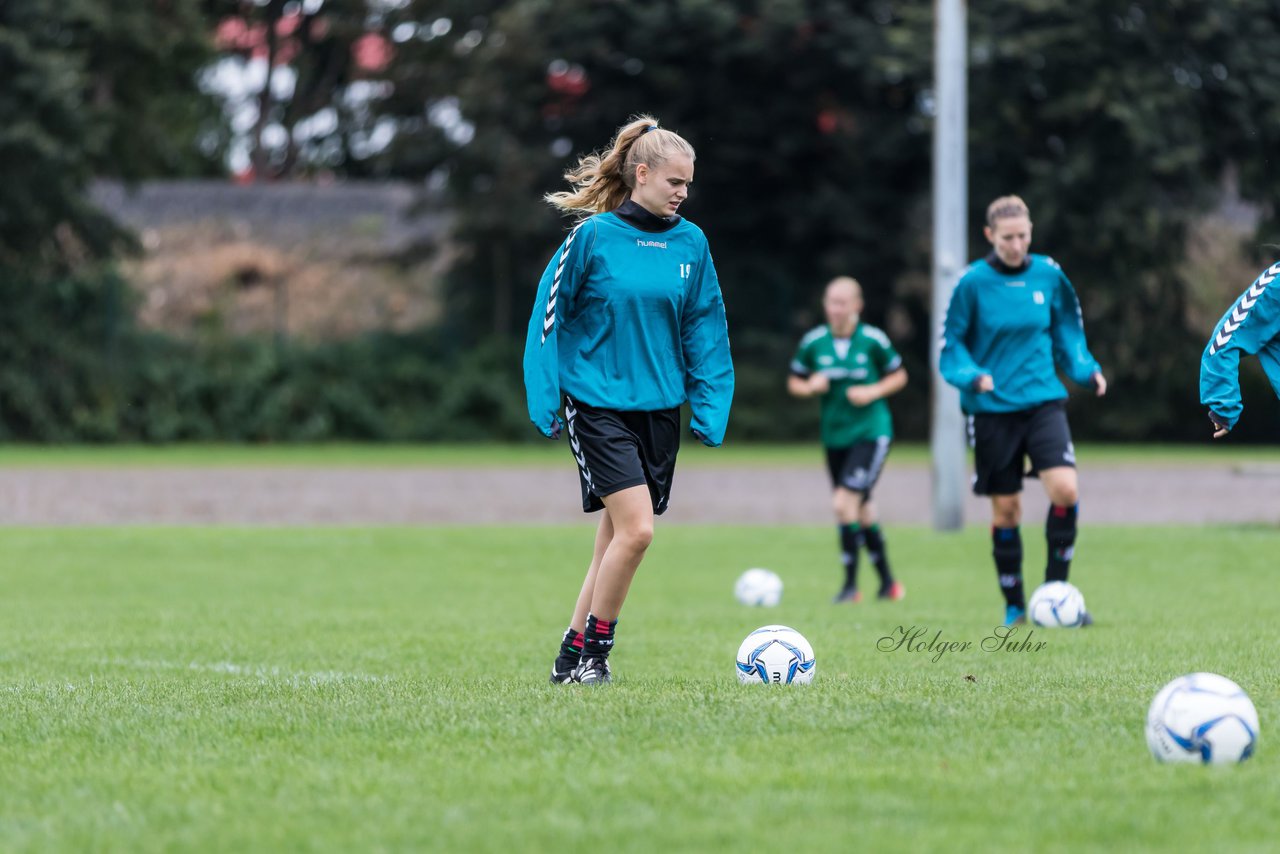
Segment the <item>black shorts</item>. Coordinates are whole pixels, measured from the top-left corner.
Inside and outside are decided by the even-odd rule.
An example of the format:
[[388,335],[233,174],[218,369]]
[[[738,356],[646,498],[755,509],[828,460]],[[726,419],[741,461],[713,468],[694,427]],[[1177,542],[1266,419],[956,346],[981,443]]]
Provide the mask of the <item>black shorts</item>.
[[[1045,403],[1030,409],[1007,413],[978,413],[969,418],[970,442],[975,452],[975,471],[973,492],[978,495],[1011,495],[1022,491],[1022,478],[1036,476],[1042,470],[1057,467],[1075,467],[1075,454],[1065,410],[1065,401],[1058,400]],[[1030,467],[1024,471],[1024,457],[1030,460]]]
[[622,411],[592,407],[565,396],[566,424],[570,447],[578,466],[584,513],[604,509],[602,498],[629,487],[648,485],[654,513],[660,515],[667,509],[680,439],[679,407],[655,411]]
[[827,464],[833,488],[840,487],[861,494],[864,501],[869,500],[872,490],[879,478],[891,446],[891,438],[882,437],[876,440],[856,442],[847,448],[826,448]]

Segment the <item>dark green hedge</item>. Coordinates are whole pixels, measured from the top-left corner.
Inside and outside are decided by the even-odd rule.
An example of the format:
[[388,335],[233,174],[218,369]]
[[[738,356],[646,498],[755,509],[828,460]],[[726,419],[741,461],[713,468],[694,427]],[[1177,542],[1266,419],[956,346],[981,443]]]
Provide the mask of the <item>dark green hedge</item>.
[[[403,441],[538,440],[525,414],[519,342],[499,338],[475,346],[450,338],[447,329],[366,336],[352,341],[310,344],[261,338],[233,338],[210,331],[196,341],[177,340],[137,329],[127,286],[114,272],[101,272],[36,284],[17,276],[0,276],[0,442],[165,442],[188,441],[279,442],[334,440]],[[1072,428],[1078,439],[1113,441],[1207,440],[1207,423],[1195,402],[1198,362],[1189,354],[1138,389],[1117,381],[1105,401],[1076,400],[1072,405]],[[795,401],[785,394],[785,375],[795,340],[773,333],[745,330],[733,333],[737,386],[729,434],[730,441],[816,441],[818,408],[814,401]],[[1254,359],[1241,371],[1249,412],[1232,441],[1273,441],[1279,405]],[[926,363],[904,348],[912,383],[892,401],[898,435],[909,440],[928,436],[929,392]]]

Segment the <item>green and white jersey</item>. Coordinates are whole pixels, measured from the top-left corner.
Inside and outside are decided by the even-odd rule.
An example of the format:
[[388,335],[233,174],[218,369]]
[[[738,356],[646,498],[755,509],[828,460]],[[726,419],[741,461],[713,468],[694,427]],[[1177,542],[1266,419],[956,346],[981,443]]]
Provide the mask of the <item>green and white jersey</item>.
[[892,437],[892,419],[887,401],[882,398],[866,406],[856,407],[847,400],[846,391],[850,386],[874,383],[901,367],[903,361],[882,330],[860,322],[848,339],[836,339],[827,325],[816,327],[804,336],[791,363],[790,372],[805,379],[815,373],[825,374],[831,386],[821,399],[821,434],[824,447],[843,448],[860,441],[872,441],[884,437]]

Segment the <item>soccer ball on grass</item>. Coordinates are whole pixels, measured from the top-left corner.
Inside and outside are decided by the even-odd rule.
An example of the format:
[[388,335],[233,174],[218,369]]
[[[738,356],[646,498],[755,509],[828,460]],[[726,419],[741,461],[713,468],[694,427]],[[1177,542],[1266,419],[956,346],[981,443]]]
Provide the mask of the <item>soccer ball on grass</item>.
[[740,603],[750,606],[772,607],[779,604],[783,590],[783,582],[777,574],[767,569],[759,568],[751,568],[742,573],[735,583],[734,592],[735,596]]
[[743,641],[737,653],[736,670],[740,682],[744,684],[807,684],[813,680],[817,668],[812,647],[799,632],[789,627],[780,625],[768,625],[751,632]]
[[1257,711],[1249,698],[1236,682],[1216,674],[1200,672],[1178,677],[1159,690],[1149,709],[1146,724],[1146,739],[1153,756],[1161,762],[1196,762],[1204,764],[1229,764],[1243,761],[1253,754],[1259,731]]
[[1070,628],[1083,626],[1086,611],[1084,597],[1074,585],[1064,581],[1051,581],[1043,584],[1034,591],[1028,603],[1027,616],[1034,625],[1049,628],[1057,627]]

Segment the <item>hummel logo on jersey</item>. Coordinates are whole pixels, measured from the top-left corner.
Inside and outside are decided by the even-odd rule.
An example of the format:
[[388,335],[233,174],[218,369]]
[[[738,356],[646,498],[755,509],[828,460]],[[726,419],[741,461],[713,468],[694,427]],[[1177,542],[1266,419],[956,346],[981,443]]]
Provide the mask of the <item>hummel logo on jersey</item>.
[[1035,291],[1033,295],[1033,300],[1036,304],[1041,305],[1045,304],[1045,297],[1042,291]]
[[638,237],[636,243],[638,247],[649,247],[665,249],[667,248],[667,243],[663,241],[647,240],[641,240]]

